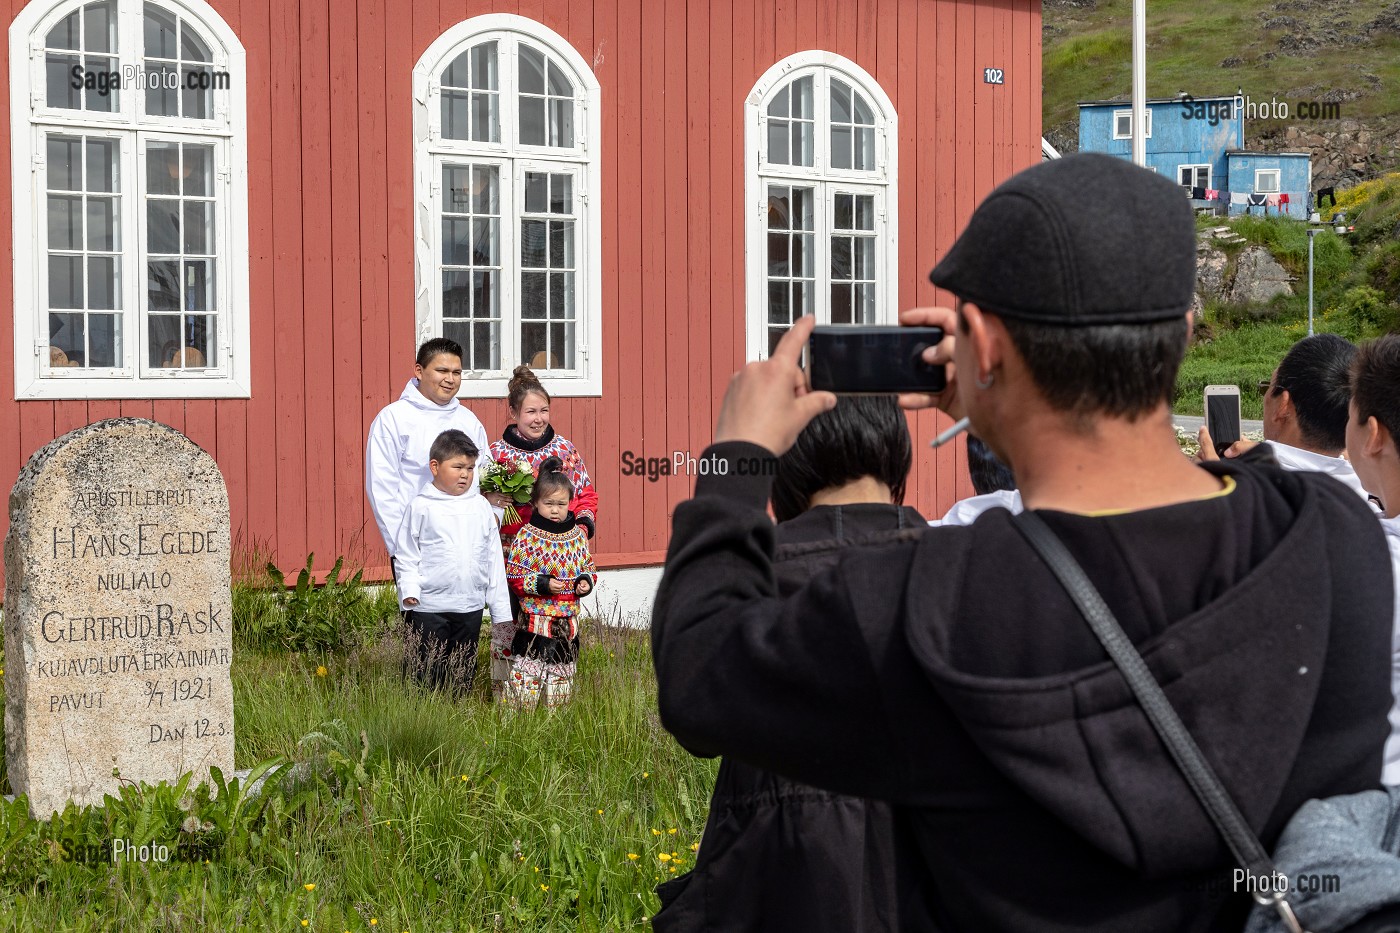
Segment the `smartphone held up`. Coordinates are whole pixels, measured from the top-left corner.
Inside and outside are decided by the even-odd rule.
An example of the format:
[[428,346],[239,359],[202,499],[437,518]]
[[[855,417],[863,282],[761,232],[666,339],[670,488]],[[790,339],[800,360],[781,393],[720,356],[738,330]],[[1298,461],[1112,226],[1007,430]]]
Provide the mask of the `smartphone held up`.
[[1204,391],[1205,426],[1214,444],[1217,456],[1224,456],[1224,451],[1241,439],[1241,421],[1240,388],[1235,385],[1207,385]]
[[816,326],[804,350],[804,364],[810,389],[850,395],[872,395],[910,393],[934,393],[944,391],[947,383],[946,366],[924,362],[923,352],[943,341],[944,331],[937,327],[839,325]]

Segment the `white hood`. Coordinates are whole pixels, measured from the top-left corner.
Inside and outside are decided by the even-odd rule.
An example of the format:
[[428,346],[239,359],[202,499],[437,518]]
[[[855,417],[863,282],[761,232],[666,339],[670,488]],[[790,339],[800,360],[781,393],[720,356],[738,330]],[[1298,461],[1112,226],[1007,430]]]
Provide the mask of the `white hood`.
[[[366,490],[378,528],[391,556],[395,555],[395,536],[409,503],[418,492],[432,483],[427,456],[433,442],[442,431],[455,428],[467,434],[479,449],[478,470],[491,460],[490,448],[485,428],[472,412],[455,399],[442,406],[422,395],[415,377],[407,383],[398,400],[381,411],[371,426],[366,455]],[[474,498],[481,494],[474,484],[463,497]]]

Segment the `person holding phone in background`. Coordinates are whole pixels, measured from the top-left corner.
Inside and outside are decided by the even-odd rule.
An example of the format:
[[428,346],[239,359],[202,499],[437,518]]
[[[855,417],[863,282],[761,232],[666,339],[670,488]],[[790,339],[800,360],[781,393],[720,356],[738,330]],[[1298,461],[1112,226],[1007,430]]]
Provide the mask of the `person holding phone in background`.
[[[1350,368],[1358,350],[1355,345],[1335,334],[1318,334],[1302,339],[1289,350],[1267,383],[1259,384],[1263,402],[1263,443],[1283,469],[1322,472],[1345,484],[1363,498],[1368,497],[1351,463],[1344,456],[1350,396]],[[1206,425],[1200,431],[1201,460],[1217,459],[1215,445]],[[1224,451],[1225,459],[1236,458],[1256,447],[1260,442],[1240,440]]]
[[[693,498],[678,505],[651,628],[661,723],[695,754],[728,756],[806,784],[895,803],[897,829],[917,846],[907,865],[920,898],[899,904],[905,929],[1168,933],[1241,930],[1252,898],[1228,884],[1233,862],[1211,823],[1065,590],[1021,531],[1023,517],[993,508],[969,526],[927,528],[902,541],[848,553],[794,594],[779,591],[774,570],[775,529],[767,513],[772,462],[835,397],[809,390],[797,362],[813,321],[802,317],[766,361],[748,364],[729,384],[707,457],[759,466],[698,477]],[[1305,800],[1375,788],[1389,724],[1392,605],[1389,558],[1380,528],[1357,497],[1322,476],[1233,461],[1197,465],[1182,457],[1171,430],[1170,405],[1189,337],[1196,241],[1192,211],[1171,181],[1109,155],[1080,154],[1029,167],[990,193],[930,276],[958,305],[905,311],[901,323],[942,327],[949,336],[924,359],[949,366],[946,390],[901,401],[970,418],[972,429],[1013,472],[1024,501],[1079,560],[1266,847]]]

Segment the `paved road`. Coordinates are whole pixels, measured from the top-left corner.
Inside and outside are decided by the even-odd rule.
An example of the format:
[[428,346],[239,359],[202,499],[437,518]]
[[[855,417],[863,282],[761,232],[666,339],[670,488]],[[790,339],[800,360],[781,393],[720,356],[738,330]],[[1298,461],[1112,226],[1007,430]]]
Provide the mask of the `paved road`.
[[[1173,415],[1174,423],[1189,433],[1194,434],[1198,432],[1203,422],[1203,417],[1197,416]],[[1262,421],[1246,419],[1242,421],[1242,431],[1246,433],[1255,432],[1262,433]]]

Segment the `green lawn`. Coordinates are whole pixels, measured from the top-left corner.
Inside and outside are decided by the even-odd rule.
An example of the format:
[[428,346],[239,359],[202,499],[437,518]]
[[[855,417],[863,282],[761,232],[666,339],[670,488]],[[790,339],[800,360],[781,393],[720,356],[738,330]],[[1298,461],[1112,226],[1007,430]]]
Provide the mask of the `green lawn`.
[[182,817],[171,793],[147,791],[102,809],[71,812],[51,825],[28,819],[21,801],[0,813],[0,929],[68,931],[130,930],[501,931],[643,930],[658,905],[651,888],[663,878],[689,869],[704,821],[716,764],[691,758],[662,729],[656,714],[654,679],[645,634],[595,626],[586,631],[576,700],[566,710],[515,715],[489,703],[484,665],[474,695],[457,700],[407,685],[399,677],[400,641],[392,634],[371,638],[350,652],[321,655],[237,650],[233,667],[237,763],[241,769],[277,756],[301,763],[243,813],[200,836],[208,852],[187,846],[188,861],[114,866],[108,858],[66,862],[63,850],[142,834],[175,850]]

